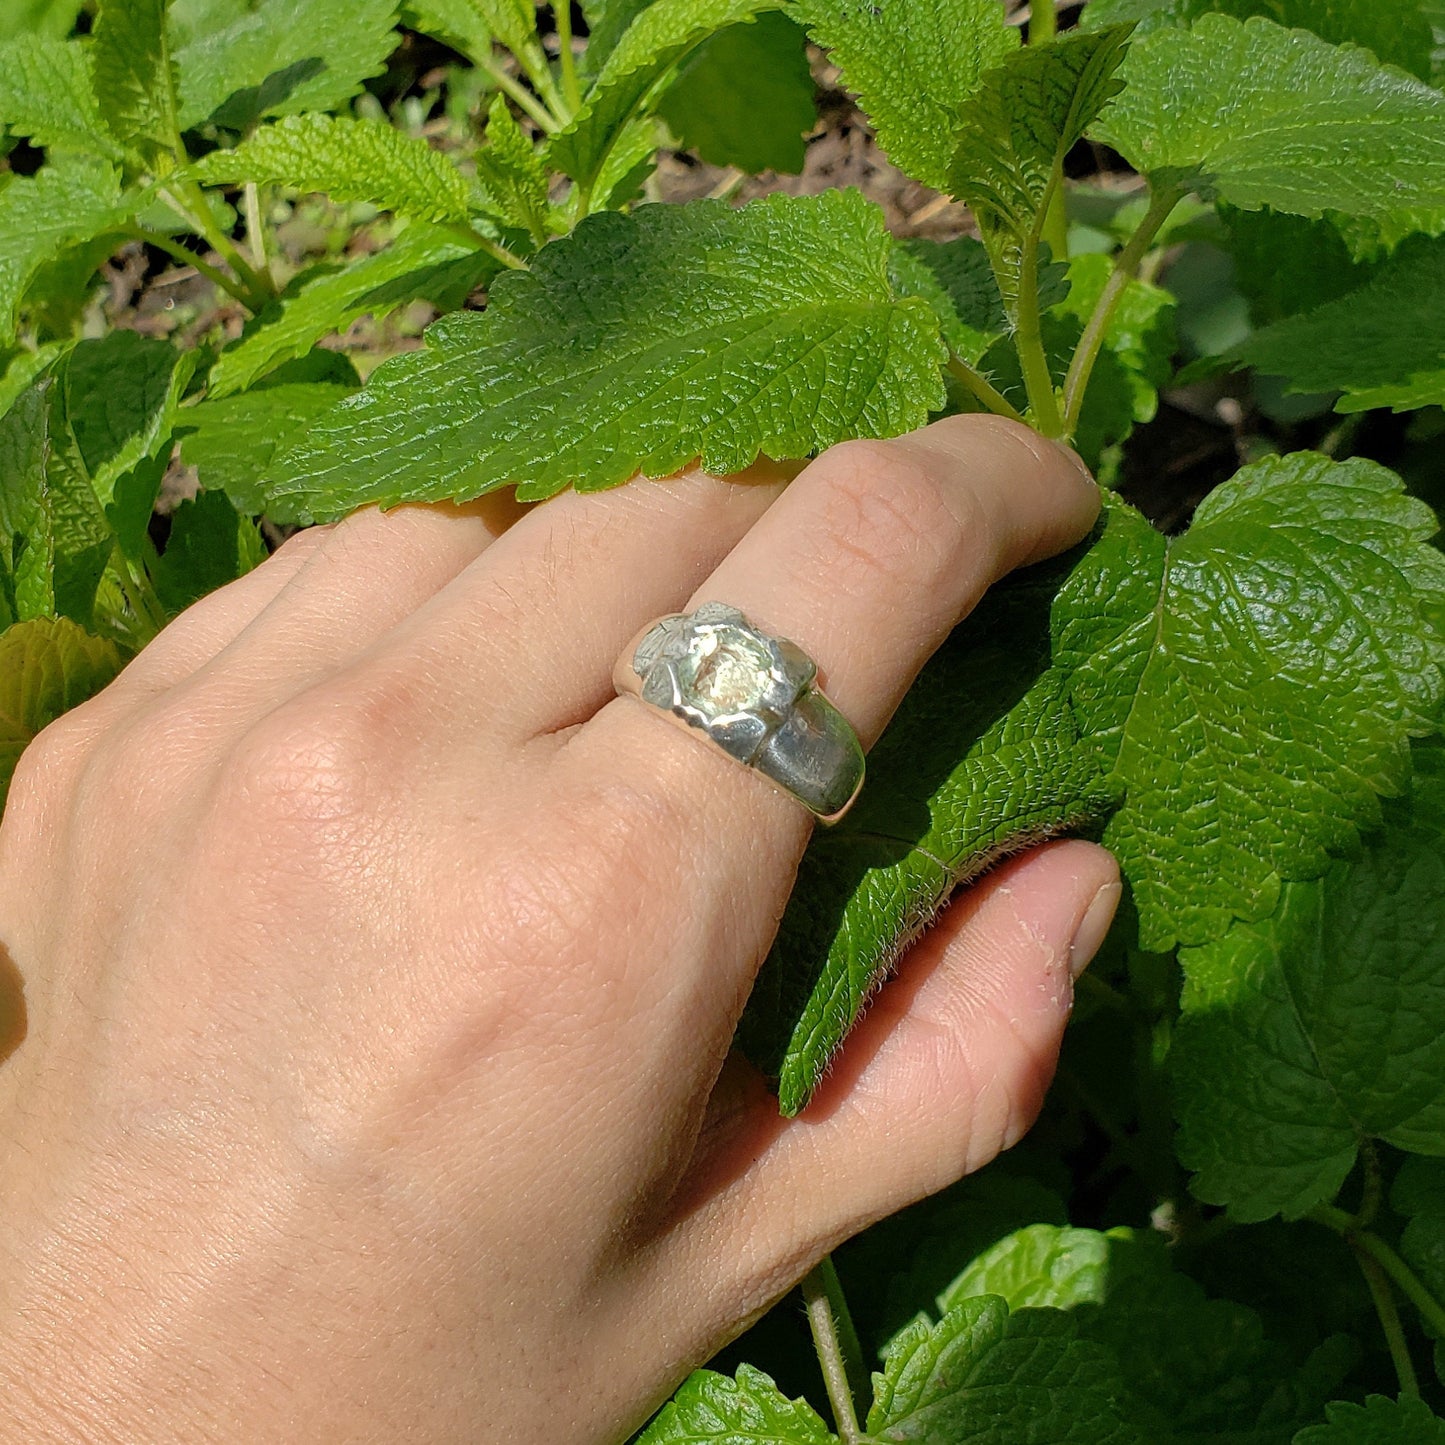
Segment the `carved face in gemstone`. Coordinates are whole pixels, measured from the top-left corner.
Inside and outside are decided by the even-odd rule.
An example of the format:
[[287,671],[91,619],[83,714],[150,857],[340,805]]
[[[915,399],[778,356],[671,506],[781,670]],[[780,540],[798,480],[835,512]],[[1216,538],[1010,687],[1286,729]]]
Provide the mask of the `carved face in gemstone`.
[[666,707],[697,726],[706,728],[727,750],[745,758],[757,749],[814,678],[814,669],[808,658],[791,643],[761,634],[748,625],[742,613],[723,604],[707,603],[689,615],[664,618],[646,634],[634,653],[634,667],[643,682],[643,698],[656,705]]

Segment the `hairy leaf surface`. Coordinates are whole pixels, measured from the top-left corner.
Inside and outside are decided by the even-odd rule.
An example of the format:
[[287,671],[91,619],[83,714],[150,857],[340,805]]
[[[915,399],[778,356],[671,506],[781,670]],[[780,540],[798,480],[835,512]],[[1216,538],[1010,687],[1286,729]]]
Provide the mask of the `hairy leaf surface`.
[[503,222],[530,232],[537,241],[546,241],[549,231],[549,177],[544,163],[520,128],[502,95],[494,97],[489,109],[486,136],[488,145],[475,156],[477,183],[484,196],[486,208]]
[[744,1363],[734,1379],[705,1369],[694,1372],[639,1438],[637,1445],[743,1445],[821,1445],[837,1440],[806,1400],[788,1400],[766,1374]]
[[1409,799],[1387,806],[1385,831],[1370,840],[1358,862],[1336,864],[1318,881],[1286,884],[1275,913],[1259,922],[1238,924],[1217,942],[1181,953],[1186,975],[1182,1017],[1171,1056],[1181,1128],[1179,1157],[1196,1172],[1194,1192],[1245,1220],[1297,1215],[1334,1197],[1353,1165],[1362,1139],[1379,1137],[1403,1149],[1445,1154],[1445,787],[1445,756],[1433,747],[1420,749],[1417,780]]
[[968,365],[976,366],[990,346],[1006,334],[1010,323],[984,245],[970,236],[943,242],[915,239],[896,242],[890,257],[890,273],[895,291],[902,296],[919,296],[929,302],[938,318],[943,338],[950,350]]
[[54,614],[55,608],[54,578],[55,544],[52,514],[46,482],[50,448],[49,420],[51,380],[47,377],[27,387],[0,418],[0,580],[4,593],[4,615],[6,623]]
[[380,73],[399,39],[392,28],[396,18],[395,0],[173,0],[168,21],[178,74],[178,123],[185,130],[208,120],[243,131],[261,117],[333,109],[356,95],[365,80]]
[[148,157],[172,149],[176,143],[175,78],[165,19],[170,0],[97,0],[91,55],[96,98],[110,131],[122,142]]
[[120,160],[122,153],[103,120],[92,82],[89,58],[84,42],[58,40],[24,35],[0,46],[0,125],[40,146],[89,152],[110,160]]
[[0,633],[0,810],[3,806],[19,755],[45,726],[101,689],[118,674],[126,659],[112,642],[93,636],[66,618],[38,618],[17,623]]
[[14,340],[16,315],[28,284],[61,247],[102,234],[128,221],[135,203],[124,195],[116,169],[101,159],[78,156],[62,156],[30,177],[16,177],[0,190],[0,346]]
[[1344,392],[1335,409],[1346,413],[1387,406],[1398,412],[1445,402],[1445,240],[1408,242],[1377,274],[1358,290],[1256,332],[1233,355],[1264,373],[1286,377],[1291,392]]
[[831,192],[810,200],[773,196],[734,212],[719,203],[644,207],[634,215],[600,214],[540,252],[530,273],[506,274],[493,286],[488,311],[447,316],[427,331],[427,349],[395,358],[378,369],[363,392],[318,421],[301,444],[278,462],[269,488],[272,516],[334,517],[365,503],[468,497],[513,483],[524,498],[540,498],[570,485],[597,490],[634,475],[667,476],[695,458],[717,473],[739,470],[763,453],[780,458],[804,456],[849,436],[890,436],[919,425],[942,397],[936,322],[924,301],[893,298],[886,276],[888,242],[879,213],[856,193]]
[[314,114],[286,117],[255,132],[234,149],[214,151],[192,168],[198,179],[211,184],[253,182],[282,184],[303,191],[322,191],[341,201],[368,201],[401,215],[425,221],[466,224],[469,212],[467,183],[455,165],[421,139],[407,136],[381,121]]
[[1063,158],[1122,86],[1116,75],[1124,56],[1129,30],[1121,28],[1094,33],[1072,32],[1054,43],[1033,45],[1012,53],[982,78],[977,91],[968,101],[951,166],[949,191],[972,208],[991,256],[1006,305],[1012,315],[1021,285],[1034,289],[1034,276],[1021,277],[1021,267],[1038,265],[1036,249],[1050,195],[1061,182]]
[[275,456],[299,439],[318,418],[355,390],[356,376],[348,361],[335,353],[320,351],[281,367],[248,392],[209,399],[186,409],[181,418],[181,454],[184,461],[197,467],[202,487],[223,490],[237,506],[258,514],[267,508],[262,483]]
[[302,272],[275,303],[253,320],[240,340],[222,352],[210,374],[208,396],[216,399],[247,388],[278,365],[306,354],[321,337],[343,330],[363,314],[381,318],[397,307],[417,299],[427,299],[447,310],[461,305],[468,293],[498,271],[498,263],[444,230],[420,223],[412,225],[385,250],[341,266],[316,265]]
[[1264,206],[1310,217],[1332,210],[1394,228],[1440,230],[1445,217],[1445,96],[1356,48],[1332,46],[1306,31],[1289,30],[1258,17],[1243,23],[1221,15],[1206,15],[1191,29],[1162,29],[1134,43],[1122,71],[1127,86],[1094,131],[1159,183],[1181,184],[1249,210]]
[[960,108],[978,91],[983,75],[1018,47],[1018,32],[1005,24],[1003,7],[994,0],[873,0],[873,4],[845,0],[801,0],[794,8],[812,35],[842,70],[846,86],[856,93],[891,161],[912,177],[939,190],[948,191]]
[[890,1346],[883,1371],[874,1376],[875,1398],[865,1426],[870,1437],[884,1441],[975,1441],[996,1445],[1022,1440],[1046,1440],[1055,1445],[1136,1445],[1143,1436],[1116,1361],[1101,1346],[1079,1337],[1076,1322],[1063,1310],[1029,1310],[1012,1315],[1002,1299],[992,1295],[965,1300],[934,1325],[923,1319],[905,1328]]
[[1221,13],[1242,21],[1257,15],[1286,27],[1307,29],[1333,44],[1352,44],[1368,48],[1383,62],[1398,66],[1430,83],[1432,35],[1419,0],[1090,0],[1080,20],[1085,29],[1121,23],[1137,23],[1141,34],[1168,25],[1189,25],[1207,13]]

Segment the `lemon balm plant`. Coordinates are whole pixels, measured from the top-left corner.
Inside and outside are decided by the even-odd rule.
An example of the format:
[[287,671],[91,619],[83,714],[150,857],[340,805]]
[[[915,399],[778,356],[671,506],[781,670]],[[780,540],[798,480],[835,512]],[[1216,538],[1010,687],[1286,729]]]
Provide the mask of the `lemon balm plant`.
[[[1445,1440],[1445,888],[1445,755],[1433,741],[1445,700],[1445,570],[1430,509],[1376,458],[1384,448],[1428,490],[1445,388],[1445,122],[1438,0],[1091,0],[1062,32],[1040,6],[1026,40],[1000,0],[594,0],[576,9],[479,0],[29,0],[0,18],[0,113],[10,160],[0,186],[0,785],[34,732],[104,684],[178,610],[265,556],[261,528],[336,518],[366,504],[608,487],[700,462],[717,473],[908,430],[945,411],[991,409],[1076,445],[1106,480],[1123,475],[1180,364],[1271,404],[1317,451],[1257,443],[1170,536],[1115,492],[1087,546],[998,587],[934,659],[875,752],[859,805],[812,846],[738,1040],[778,1080],[781,1109],[799,1112],[894,959],[961,883],[1028,841],[1073,828],[1097,835],[1119,856],[1132,900],[1088,991],[1036,1144],[857,1240],[809,1282],[806,1305],[824,1371],[800,1374],[787,1309],[747,1337],[730,1372],[700,1370],[647,1428],[646,1441],[1294,1441],[1306,1445]],[[737,172],[798,169],[815,109],[806,43],[842,76],[895,167],[969,207],[976,233],[941,243],[891,237],[879,207],[854,190],[656,205],[658,154],[683,149]],[[106,326],[91,299],[98,269],[122,250],[192,267],[245,324],[176,343]],[[295,265],[278,248],[277,200],[317,191],[375,221],[374,247]],[[422,36],[448,58],[447,85],[478,118],[434,147],[387,72]],[[420,299],[440,313],[421,345],[361,376],[336,335]],[[1080,153],[1118,157],[1135,180],[1109,193],[1067,179]],[[155,523],[156,500],[178,463],[194,470],[201,491]],[[1228,335],[1200,323],[1211,302],[1237,306]]]

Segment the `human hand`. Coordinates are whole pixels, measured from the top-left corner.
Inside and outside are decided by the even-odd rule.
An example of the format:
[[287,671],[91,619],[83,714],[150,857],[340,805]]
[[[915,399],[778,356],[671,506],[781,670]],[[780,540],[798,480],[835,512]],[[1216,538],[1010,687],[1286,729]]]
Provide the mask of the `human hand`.
[[811,819],[765,781],[610,690],[615,656],[649,619],[716,598],[815,657],[835,703],[871,744],[924,661],[996,577],[1082,538],[1098,509],[1096,489],[1070,455],[1009,422],[970,415],[896,441],[835,447],[788,485],[776,466],[723,482],[698,473],[519,509],[497,497],[463,508],[404,508],[301,534],[258,570],[186,612],[102,694],[49,728],[20,762],[0,834],[0,937],[25,983],[29,1034],[1,1073],[0,1380],[14,1441],[616,1441],[675,1384],[845,1237],[982,1164],[1023,1134],[1048,1084],[1077,969],[1103,936],[1118,890],[1112,859],[1085,842],[1054,843],[994,872],[950,908],[876,1002],[810,1109],[790,1122],[728,1042],[786,900]]

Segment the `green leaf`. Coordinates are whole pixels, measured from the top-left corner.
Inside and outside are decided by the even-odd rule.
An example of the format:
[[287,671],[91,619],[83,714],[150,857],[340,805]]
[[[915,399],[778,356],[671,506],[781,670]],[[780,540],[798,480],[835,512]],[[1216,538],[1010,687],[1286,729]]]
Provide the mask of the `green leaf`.
[[752,175],[769,169],[792,174],[802,171],[805,155],[804,134],[816,125],[815,89],[802,32],[786,15],[764,13],[753,24],[731,26],[700,45],[685,62],[658,104],[658,112],[684,148],[694,150],[704,161],[717,166],[734,166]]
[[888,1351],[883,1372],[874,1376],[875,1398],[865,1426],[869,1436],[880,1441],[970,1441],[998,1445],[1021,1441],[1046,1441],[1053,1445],[1137,1445],[1144,1435],[1116,1363],[1107,1349],[1079,1337],[1077,1322],[1063,1310],[1028,1310],[1011,1315],[1003,1300],[991,1295],[966,1300],[933,1325],[922,1319],[901,1332]]
[[1390,262],[1360,289],[1255,333],[1233,353],[1234,359],[1267,374],[1285,377],[1291,392],[1344,392],[1335,409],[1344,413],[1388,406],[1397,412],[1445,402],[1445,241],[1420,239],[1403,245]]
[[[1424,1286],[1437,1302],[1445,1302],[1445,1159],[1411,1156],[1403,1162],[1391,1186],[1390,1203],[1395,1213],[1408,1217],[1399,1239],[1399,1252]],[[1445,1363],[1445,1339],[1422,1317],[1422,1326],[1435,1340],[1436,1371],[1445,1383],[1442,1367]]]
[[588,28],[588,41],[583,63],[587,72],[595,75],[627,29],[652,0],[582,0],[582,7]]
[[641,1435],[636,1445],[794,1445],[823,1445],[837,1440],[805,1400],[787,1400],[768,1376],[746,1364],[739,1366],[735,1380],[707,1370],[695,1371]]
[[492,50],[492,33],[472,0],[404,0],[400,14],[401,21],[409,28],[436,37],[475,64],[490,61]]
[[233,130],[246,130],[262,117],[335,109],[359,92],[365,80],[382,72],[399,39],[393,29],[396,17],[395,0],[173,0],[168,23],[178,74],[178,124],[187,130],[209,120]]
[[68,35],[82,6],[82,0],[11,0],[0,12],[0,42],[24,34],[32,34],[51,39],[63,39]]
[[1079,732],[1062,674],[1049,668],[1049,612],[1065,564],[1049,564],[994,589],[930,662],[869,759],[869,780],[853,809],[838,825],[813,837],[768,961],[756,983],[740,1037],[745,1048],[767,1071],[779,1074],[780,1108],[790,1116],[805,1106],[834,1052],[891,966],[957,887],[1003,855],[1104,814],[1116,799]]
[[1242,21],[1254,16],[1262,16],[1286,27],[1307,29],[1333,44],[1352,44],[1370,49],[1383,62],[1399,66],[1427,82],[1431,80],[1432,35],[1419,0],[1090,0],[1081,20],[1085,29],[1121,23],[1138,23],[1140,34],[1168,25],[1188,25],[1208,13],[1222,13]]
[[978,1255],[938,1298],[938,1310],[946,1312],[969,1298],[981,1295],[999,1295],[1011,1310],[1048,1307],[1068,1310],[1081,1303],[1099,1303],[1107,1299],[1111,1288],[1117,1283],[1119,1244],[1133,1237],[1129,1229],[1103,1232],[1042,1223],[1019,1230]]
[[59,40],[23,35],[0,46],[0,125],[40,146],[83,151],[114,161],[123,155],[104,123],[92,84],[90,65],[84,42]]
[[72,156],[59,158],[30,177],[16,177],[0,191],[0,344],[8,344],[15,336],[16,315],[28,284],[59,248],[101,234],[125,223],[135,209],[135,198],[123,195],[118,175],[111,165],[94,158]]
[[547,162],[588,188],[595,182],[616,143],[666,72],[694,48],[725,27],[751,20],[757,13],[778,8],[778,0],[656,0],[631,23],[611,52],[575,118],[552,139]]
[[477,182],[486,202],[486,208],[504,222],[528,231],[539,242],[546,241],[550,229],[549,202],[549,177],[545,166],[513,116],[501,93],[493,97],[489,111],[486,135],[488,145],[475,156]]
[[125,659],[113,643],[91,635],[65,618],[38,618],[17,623],[0,634],[0,810],[21,752],[45,726],[104,687],[120,671]]
[[4,582],[5,611],[10,621],[53,615],[55,608],[54,577],[55,543],[46,482],[50,444],[49,428],[50,380],[47,376],[32,383],[0,418],[0,579]]
[[1006,305],[1012,311],[1018,288],[1022,247],[1039,242],[1050,197],[1061,183],[1063,158],[1123,86],[1116,75],[1125,53],[1129,30],[1121,28],[1093,33],[1071,32],[1053,43],[1032,45],[1012,53],[983,76],[965,111],[949,173],[951,193],[971,206],[994,264]]
[[1206,15],[1191,29],[1162,29],[1134,43],[1122,71],[1127,86],[1094,131],[1160,185],[1182,184],[1245,209],[1265,207],[1311,217],[1333,211],[1399,230],[1440,230],[1445,221],[1445,97],[1358,49],[1333,46],[1306,31],[1287,30],[1259,17],[1244,23],[1219,15]]
[[266,549],[256,524],[237,510],[225,493],[211,490],[181,504],[171,515],[171,527],[165,548],[152,571],[156,595],[167,612],[175,615],[210,592],[244,575],[266,558]]
[[147,338],[131,331],[115,331],[98,340],[79,342],[56,370],[63,386],[65,413],[82,465],[103,508],[112,504],[117,480],[143,458],[158,453],[169,438],[180,399],[195,367],[195,354],[179,352],[167,342]]
[[321,415],[354,391],[354,380],[288,380],[289,366],[265,379],[261,385],[243,394],[205,400],[182,413],[181,459],[197,467],[202,487],[224,491],[239,508],[255,514],[267,509],[262,483],[275,457],[302,437]]
[[303,192],[322,191],[339,201],[368,201],[386,210],[419,220],[467,225],[469,211],[467,184],[456,165],[421,139],[410,137],[381,121],[309,114],[286,117],[255,132],[234,149],[213,152],[192,168],[195,176],[209,185],[248,182],[283,184]]
[[1387,471],[1361,459],[1337,464],[1305,452],[1248,466],[1204,501],[1189,532],[1170,541],[1124,504],[1112,500],[1094,546],[1059,566],[1033,570],[996,589],[932,660],[870,757],[870,783],[840,825],[815,837],[745,1018],[740,1042],[763,1068],[779,1074],[780,1107],[790,1115],[802,1108],[867,998],[953,890],[998,856],[1101,814],[1125,795],[1103,835],[1133,886],[1146,950],[1217,939],[1236,916],[1259,920],[1275,907],[1283,878],[1316,878],[1380,816],[1378,794],[1400,791],[1409,776],[1408,738],[1437,726],[1445,643],[1425,618],[1445,616],[1445,556],[1424,544],[1436,521]]
[[875,0],[869,4],[851,0],[801,0],[794,8],[816,42],[827,50],[874,125],[879,141],[894,164],[918,181],[945,192],[949,187],[960,108],[977,93],[983,76],[1018,47],[1018,31],[1006,25],[1003,6],[995,0]]
[[539,253],[530,272],[503,275],[492,288],[487,312],[449,315],[428,329],[426,350],[397,357],[378,369],[363,392],[318,421],[294,450],[278,460],[268,489],[276,518],[337,516],[368,502],[462,498],[514,483],[523,498],[545,497],[569,485],[599,490],[636,474],[667,476],[694,458],[720,474],[748,466],[760,452],[779,458],[804,456],[848,437],[893,435],[919,425],[942,398],[936,325],[925,302],[893,299],[886,276],[888,244],[880,213],[855,192],[832,192],[810,199],[772,196],[736,211],[714,202],[597,215]]
[[[896,242],[890,257],[890,274],[895,292],[902,296],[920,296],[935,310],[945,343],[953,353],[970,366],[977,366],[991,345],[1009,333],[1009,322],[985,246],[973,237],[961,237],[944,243],[912,238]],[[1050,274],[1058,274],[1061,268],[1050,268]]]
[[1445,557],[1421,544],[1437,526],[1427,507],[1403,495],[1397,477],[1367,460],[1338,463],[1301,452],[1248,466],[1204,500],[1187,534],[1168,542],[1128,510],[1113,507],[1103,536],[1059,597],[1057,660],[1069,671],[1072,700],[1084,731],[1098,740],[1128,800],[1103,835],[1131,878],[1140,915],[1142,945],[1154,951],[1218,937],[1234,916],[1258,920],[1274,909],[1282,878],[1315,878],[1380,817],[1377,794],[1399,792],[1410,774],[1406,739],[1435,729],[1445,643],[1421,615],[1445,596]]
[[531,0],[471,0],[484,23],[496,39],[519,58],[527,57],[535,63],[546,64],[537,31],[536,7]]
[[1219,941],[1180,954],[1186,975],[1183,1010],[1171,1056],[1183,1163],[1197,1171],[1192,1188],[1246,1222],[1279,1213],[1291,1218],[1333,1198],[1354,1164],[1362,1139],[1380,1138],[1408,1150],[1445,1154],[1445,940],[1438,925],[1445,908],[1445,759],[1437,748],[1419,749],[1421,768],[1409,800],[1388,805],[1385,831],[1370,839],[1359,861],[1337,863],[1318,881],[1286,884],[1275,912],[1259,922],[1237,924]]
[[1340,1401],[1326,1406],[1327,1423],[1302,1430],[1294,1437],[1293,1445],[1445,1445],[1445,1421],[1438,1417],[1418,1398],[1393,1400],[1373,1394],[1362,1404]]
[[98,0],[91,53],[95,94],[108,127],[118,140],[149,158],[178,148],[174,71],[166,29],[169,0]]
[[209,397],[218,398],[247,388],[280,364],[305,354],[324,336],[341,331],[366,313],[380,319],[397,307],[417,299],[427,299],[447,310],[461,305],[472,288],[495,275],[500,266],[486,254],[469,248],[456,236],[423,224],[412,224],[389,248],[345,265],[308,267],[288,286],[279,299],[251,322],[240,339],[220,354],[209,376]]
[[1066,1222],[1066,1208],[1058,1193],[1031,1175],[1007,1172],[1017,1167],[1022,1156],[1014,1151],[1008,1159],[979,1172],[885,1220],[844,1244],[833,1254],[851,1313],[863,1340],[885,1342],[921,1312],[934,1310],[938,1299],[972,1259],[1018,1229],[1040,1222],[1062,1225]]
[[1266,1336],[1255,1311],[1230,1301],[1209,1299],[1198,1284],[1178,1271],[1160,1234],[1120,1228],[1102,1232],[1044,1224],[1027,1227],[1001,1240],[977,1257],[939,1299],[940,1310],[955,1309],[976,1296],[997,1295],[1013,1310],[1052,1308],[1070,1310],[1079,1338],[1103,1346],[1127,1371],[1128,1385],[1142,1419],[1149,1408],[1157,1411],[1161,1429],[1142,1437],[1157,1440],[1167,1419],[1171,1445],[1281,1441],[1289,1429],[1314,1417],[1342,1378],[1338,1348],[1315,1360],[1300,1360]]
[[1375,261],[1357,258],[1339,227],[1327,220],[1305,218],[1267,210],[1243,211],[1223,205],[1218,209],[1227,226],[1227,245],[1239,289],[1249,298],[1251,319],[1261,326],[1315,307],[1359,289],[1381,268]]

